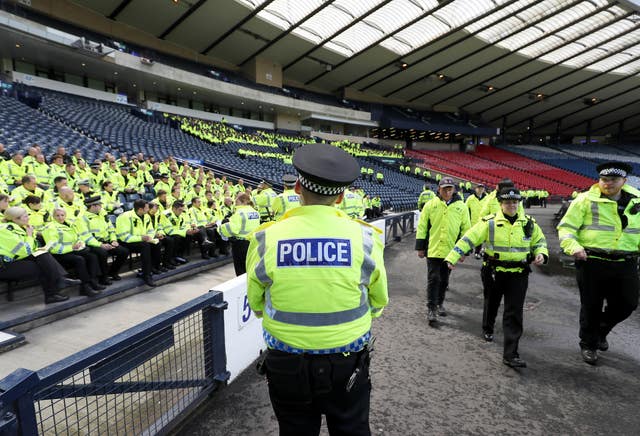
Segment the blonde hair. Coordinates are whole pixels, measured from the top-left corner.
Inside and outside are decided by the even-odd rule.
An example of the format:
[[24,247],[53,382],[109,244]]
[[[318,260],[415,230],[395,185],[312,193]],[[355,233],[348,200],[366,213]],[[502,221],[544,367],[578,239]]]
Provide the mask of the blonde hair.
[[13,222],[18,218],[24,214],[28,212],[22,207],[14,206],[13,207],[9,207],[4,213],[4,221],[7,222]]

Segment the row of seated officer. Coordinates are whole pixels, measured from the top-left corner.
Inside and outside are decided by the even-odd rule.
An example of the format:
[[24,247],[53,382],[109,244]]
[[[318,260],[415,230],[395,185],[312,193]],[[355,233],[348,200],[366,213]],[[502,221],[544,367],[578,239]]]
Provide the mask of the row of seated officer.
[[[44,226],[40,235],[29,222],[29,215],[23,207],[10,207],[4,212],[5,222],[0,227],[0,253],[1,259],[0,280],[21,280],[36,276],[40,278],[46,303],[66,301],[68,297],[60,292],[64,284],[80,284],[80,294],[92,297],[97,295],[115,280],[120,280],[119,271],[131,252],[140,253],[143,281],[150,286],[156,286],[152,275],[168,271],[187,261],[184,257],[184,252],[192,239],[198,241],[205,250],[215,250],[214,244],[210,239],[222,241],[215,229],[215,225],[207,227],[194,225],[184,212],[185,204],[181,201],[174,201],[170,210],[159,216],[158,204],[140,200],[134,201],[133,208],[117,217],[115,228],[107,216],[101,213],[102,203],[98,195],[85,200],[86,212],[70,222],[64,208],[54,208],[52,221]],[[79,281],[62,280],[67,273],[64,268],[73,268]],[[38,203],[39,197],[30,196],[25,199],[25,203]],[[108,266],[108,257],[113,255],[114,261]]]

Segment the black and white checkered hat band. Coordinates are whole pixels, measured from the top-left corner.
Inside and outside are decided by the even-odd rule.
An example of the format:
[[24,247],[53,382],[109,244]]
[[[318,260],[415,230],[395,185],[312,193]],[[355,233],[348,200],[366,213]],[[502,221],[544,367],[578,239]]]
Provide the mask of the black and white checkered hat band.
[[626,171],[623,170],[619,168],[608,168],[601,170],[599,174],[601,176],[613,176],[626,177],[627,175]]
[[328,196],[337,195],[343,192],[346,188],[346,186],[332,187],[323,186],[311,181],[310,181],[301,175],[300,174],[298,179],[301,185],[310,191],[318,194]]
[[520,194],[513,191],[508,191],[510,192],[500,195],[499,198],[501,200],[519,200],[521,199],[521,195]]

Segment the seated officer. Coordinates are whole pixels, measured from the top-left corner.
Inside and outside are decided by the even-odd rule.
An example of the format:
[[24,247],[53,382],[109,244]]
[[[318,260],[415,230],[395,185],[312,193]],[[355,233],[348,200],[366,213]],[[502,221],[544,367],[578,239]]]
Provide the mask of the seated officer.
[[[89,250],[97,256],[100,269],[99,283],[103,285],[107,285],[111,284],[109,277],[115,280],[120,280],[119,271],[121,267],[126,261],[129,255],[129,250],[118,243],[114,226],[108,218],[102,213],[102,205],[100,196],[94,196],[86,199],[84,203],[87,210],[74,224],[81,238],[84,242]],[[113,262],[109,268],[107,262],[109,256],[116,256]]]
[[177,264],[173,262],[174,256],[174,246],[175,242],[172,237],[167,237],[162,230],[160,223],[161,214],[158,204],[154,202],[148,202],[149,208],[148,213],[149,217],[148,234],[154,239],[160,241],[151,248],[156,249],[156,254],[152,257],[154,262],[152,266],[154,271],[164,272],[175,269]]
[[379,315],[388,302],[387,283],[383,255],[384,246],[375,227],[351,219],[332,205],[342,200],[343,190],[358,177],[359,167],[355,159],[339,148],[326,144],[311,144],[299,148],[293,157],[293,164],[300,174],[295,189],[300,196],[302,206],[288,211],[280,221],[263,225],[252,234],[246,263],[248,301],[256,316],[263,318],[263,336],[268,348],[264,362],[271,401],[282,435],[319,435],[322,414],[326,415],[329,434],[354,435],[370,435],[369,412],[371,384],[369,375],[371,320]]
[[43,200],[45,199],[45,191],[37,186],[36,178],[31,175],[24,175],[21,180],[21,185],[14,189],[11,193],[12,205],[18,205],[23,202],[24,198],[31,195],[36,196]]
[[194,234],[194,237],[200,245],[202,259],[208,259],[211,257],[215,257],[215,247],[214,242],[216,238],[215,222],[209,221],[209,217],[202,205],[201,198],[194,196],[189,212],[191,223],[195,225],[199,232]]
[[66,219],[69,223],[73,223],[85,210],[82,200],[77,197],[72,189],[66,186],[60,188],[59,193],[59,197],[53,204],[53,209],[58,208],[65,210],[66,215]]
[[[200,232],[198,229],[191,225],[189,217],[184,213],[185,207],[184,203],[180,200],[176,200],[172,205],[170,210],[164,212],[160,219],[160,227],[163,233],[174,240],[175,254],[174,262],[178,264],[183,264],[188,262],[185,258],[185,252],[190,241],[190,236]],[[207,246],[211,245],[210,242]]]
[[44,208],[40,197],[30,195],[25,198],[23,202],[29,215],[29,223],[33,228],[35,232],[34,235],[41,234],[46,224],[48,224],[50,217],[50,213]]
[[131,251],[139,253],[141,258],[143,278],[145,284],[152,287],[157,286],[152,277],[152,268],[154,252],[151,247],[153,238],[148,233],[149,218],[147,214],[148,208],[148,203],[144,200],[136,200],[133,205],[133,209],[123,213],[116,218],[116,234],[119,243]]

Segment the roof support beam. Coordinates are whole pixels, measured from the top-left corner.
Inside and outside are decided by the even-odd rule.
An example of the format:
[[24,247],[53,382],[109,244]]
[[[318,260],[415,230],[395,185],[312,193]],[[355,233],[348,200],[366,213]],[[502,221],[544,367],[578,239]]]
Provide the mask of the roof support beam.
[[[602,126],[598,127],[594,129],[594,132],[597,132],[607,128],[613,125],[618,124],[622,122],[623,123],[628,120],[636,117],[640,116],[640,113],[636,113],[634,114],[626,117],[619,120],[616,120],[612,122],[610,122]],[[633,126],[633,128],[637,128],[640,127],[640,126]],[[628,131],[631,129],[626,129],[624,131]]]
[[[542,108],[545,110],[532,115],[528,115],[525,119],[531,116],[536,117],[576,100],[582,99],[611,86],[619,84],[626,80],[633,78],[633,75],[629,76],[626,76],[613,82],[598,87],[580,95],[575,98],[571,98],[553,106]],[[567,88],[552,96],[556,98],[564,92],[582,84],[590,81],[604,74],[606,72],[601,72],[600,74],[583,80],[575,84],[571,84],[571,88]],[[523,118],[511,123],[510,126],[516,125],[523,121]],[[521,108],[504,115],[507,115],[519,112],[524,108]],[[541,103],[537,101],[524,106],[526,107]],[[634,58],[630,58],[625,64],[638,60]],[[610,71],[620,67],[620,64],[615,67],[611,67],[608,71]]]
[[346,26],[333,33],[318,44],[314,46],[301,55],[296,58],[283,67],[283,71],[291,67],[312,53],[320,48],[325,44],[344,32],[366,18],[380,9],[389,3],[394,0],[386,0],[384,1],[368,11],[359,18],[354,20]]
[[[476,72],[481,69],[503,59],[518,53],[518,51],[531,46],[574,25],[575,20],[556,29],[551,34],[544,34],[540,37],[520,47],[502,55],[496,59],[492,60],[461,75],[446,83],[441,87],[431,90],[430,92],[441,89]],[[491,77],[475,83],[436,102],[432,103],[434,106],[463,94],[481,85],[487,81],[493,80],[497,77],[507,74],[523,66],[539,59],[549,53],[560,47],[554,47],[533,57],[528,58],[504,71]],[[592,17],[610,8],[609,4],[596,9],[587,15],[576,19],[581,21]],[[566,45],[584,37],[584,34],[580,34],[566,41],[563,45]],[[595,32],[611,25],[611,21],[593,29],[589,32]]]
[[175,21],[163,32],[157,38],[163,39],[171,33],[178,26],[199,9],[207,0],[199,0],[196,4],[192,6],[186,11]]
[[[434,13],[456,0],[443,0],[433,9],[425,12],[419,16],[387,35],[384,35],[380,38],[349,58],[347,58],[332,67],[332,71],[353,60],[360,56],[364,53],[376,46],[381,42],[395,35],[401,31],[416,23],[427,16]],[[328,73],[326,70],[306,82],[305,85],[308,85],[319,79]]]
[[[532,78],[549,70],[557,66],[557,64],[566,62],[587,52],[594,48],[586,46],[582,50],[556,63],[550,64],[538,71],[532,73],[522,78],[516,80],[505,86],[503,86],[490,94],[485,94],[462,106],[463,109],[476,103],[491,95],[502,93],[508,89],[523,82],[527,82]],[[549,85],[548,84],[570,75],[585,68],[584,66],[563,74],[542,84],[528,90],[524,94],[535,91],[537,87]],[[601,57],[598,58],[594,61],[597,62],[619,53],[620,53],[636,44],[629,44],[611,53],[606,53]],[[483,112],[494,108],[500,106],[511,99],[513,97],[509,97],[483,110]],[[599,45],[603,45],[618,39],[620,35],[615,35],[599,43]],[[504,73],[500,74],[486,80],[493,80]],[[623,19],[633,14],[630,13],[619,18]],[[617,20],[612,23],[607,23],[608,26],[619,21]],[[566,44],[555,48],[555,50],[565,46]]]
[[[446,69],[475,55],[493,47],[497,44],[515,35],[533,27],[549,18],[550,16],[545,15],[527,23],[524,27],[518,29],[514,32],[511,32],[488,44],[465,55],[461,58],[455,60],[426,75],[429,76],[438,72]],[[557,14],[566,10],[574,6],[578,3],[582,2],[582,0],[573,0],[555,12]],[[433,90],[429,90],[415,96],[408,101],[413,102],[430,93]],[[396,92],[397,90],[384,96],[387,97]]]
[[[359,77],[344,86],[348,87],[371,75],[381,71],[388,67],[393,65],[404,58],[407,58],[424,49],[426,45],[423,45],[402,56],[400,56],[368,73]],[[451,29],[447,32],[428,42],[427,44],[433,44],[448,37],[465,28],[469,23],[464,23],[457,27]],[[483,19],[500,10],[505,8],[519,0],[510,0],[499,7],[486,12],[474,19],[478,21]],[[395,71],[360,89],[360,91],[364,91],[402,72],[403,70]],[[469,35],[464,36],[461,40],[456,41],[452,44],[454,45],[477,34],[495,23],[492,23]],[[434,55],[435,53],[413,62],[406,68],[408,69],[416,65],[429,57]],[[513,13],[514,14],[525,8],[525,7]],[[437,52],[438,53],[442,51],[442,49]]]
[[[604,103],[612,101],[621,96],[624,96],[637,90],[640,89],[640,85],[633,86],[633,88],[621,91],[603,100],[595,106],[586,106],[582,108],[563,115],[564,118],[571,116],[592,108],[600,106]],[[610,113],[626,107],[640,102],[640,99],[636,99],[630,103],[628,103],[622,106],[616,107],[608,111]],[[540,128],[556,122],[557,118],[556,118],[538,126]],[[567,129],[580,125],[586,121],[581,121],[581,122],[573,124],[569,126],[565,126],[565,129]],[[633,76],[629,76],[622,80],[624,80],[634,77]],[[518,123],[513,123],[509,126],[513,126]],[[621,81],[614,83],[617,84],[621,82]],[[583,99],[584,96],[578,97]],[[597,116],[592,119],[598,118]]]
[[241,27],[256,16],[260,12],[276,0],[268,0],[256,8],[249,14],[242,19],[229,29],[223,34],[214,41],[206,48],[199,53],[205,55]]
[[132,0],[123,0],[108,16],[109,19],[115,20],[120,13],[130,4]]
[[[465,36],[448,44],[432,53],[422,57],[413,63],[414,66],[419,64],[439,54],[444,52],[468,39],[472,38],[491,27],[495,25],[495,21],[492,22],[474,32],[465,34]],[[396,93],[397,92],[421,82],[421,81],[430,76],[439,72],[442,69],[437,69],[414,80],[393,90],[384,96],[387,97]],[[530,8],[531,4],[525,4],[511,13],[500,18],[500,20],[506,20],[517,15],[521,12]],[[449,65],[454,65],[457,61],[456,61]],[[367,89],[368,87],[363,89]]]
[[300,20],[296,23],[292,25],[285,31],[279,34],[276,38],[272,40],[250,55],[241,62],[240,61],[239,66],[243,66],[252,59],[256,57],[271,47],[298,27],[316,14],[337,0],[325,0],[316,8],[310,12]]

